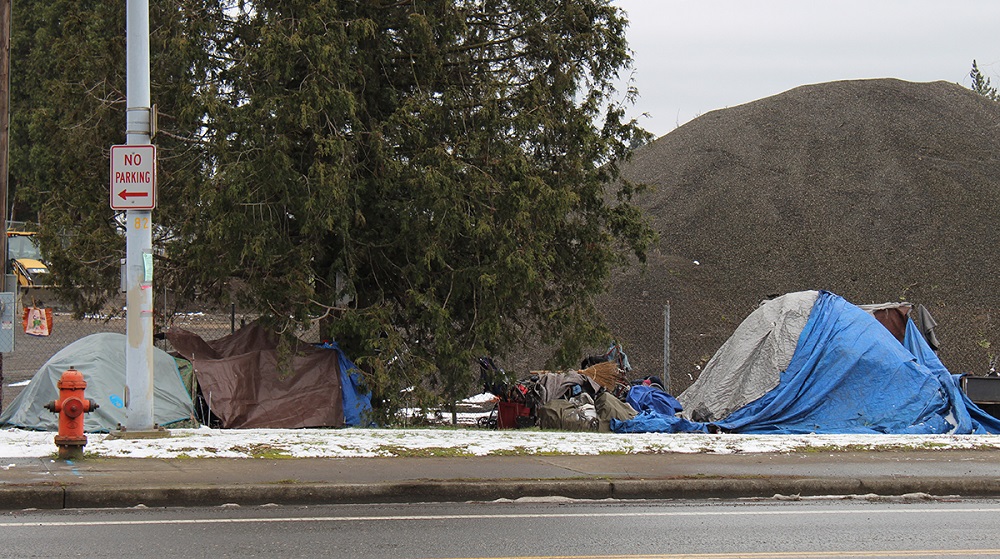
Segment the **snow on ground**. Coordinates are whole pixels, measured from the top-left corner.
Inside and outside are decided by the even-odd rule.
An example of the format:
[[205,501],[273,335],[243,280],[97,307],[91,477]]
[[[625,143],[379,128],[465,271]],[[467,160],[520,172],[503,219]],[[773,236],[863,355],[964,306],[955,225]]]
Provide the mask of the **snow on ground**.
[[[432,456],[560,455],[705,453],[709,454],[768,453],[868,450],[893,450],[1000,449],[1000,435],[815,435],[657,434],[631,434],[549,431],[535,429],[495,430],[477,427],[480,419],[489,417],[495,397],[488,393],[460,401],[456,427],[444,426],[451,418],[448,413],[404,410],[401,421],[417,418],[423,424],[436,422],[438,426],[416,428],[270,429],[221,430],[206,427],[169,430],[169,437],[153,439],[123,439],[103,434],[89,434],[85,451],[89,456],[114,458],[274,458]],[[54,433],[0,427],[0,458],[42,458],[55,455]]]
[[[204,428],[171,430],[168,439],[116,439],[104,434],[89,434],[85,452],[90,456],[140,458],[215,457],[260,458],[297,457],[458,456],[478,456],[516,454],[550,454],[573,455],[652,453],[781,453],[802,451],[984,449],[1000,449],[1000,435],[776,435],[692,434],[628,434],[526,430],[493,430],[466,428],[370,429],[359,428],[282,430],[278,429],[222,430]],[[55,454],[54,433],[3,428],[0,432],[0,459],[45,457]]]

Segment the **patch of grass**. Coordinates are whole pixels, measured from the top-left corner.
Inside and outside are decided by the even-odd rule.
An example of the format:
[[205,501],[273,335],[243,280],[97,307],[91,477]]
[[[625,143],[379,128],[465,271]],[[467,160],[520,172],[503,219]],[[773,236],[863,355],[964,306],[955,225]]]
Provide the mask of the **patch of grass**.
[[943,443],[928,441],[921,444],[918,448],[929,449],[934,450],[948,447],[950,445]]
[[287,459],[292,457],[286,449],[279,448],[266,444],[254,444],[245,446],[234,446],[233,450],[246,454],[253,458],[268,459]]
[[[947,450],[951,448],[950,444],[939,442],[929,441],[913,444],[870,445],[862,444],[834,445],[804,446],[793,449],[789,452],[815,453],[854,452],[890,452],[924,450]],[[982,450],[994,450],[997,448],[983,444]]]
[[570,453],[548,450],[541,450],[523,447],[520,446],[507,449],[496,449],[487,454],[490,456],[560,456],[570,454]]
[[804,446],[793,449],[789,452],[816,453],[847,452],[865,452],[874,450],[870,446],[859,444],[851,444],[847,445],[831,445],[809,446]]
[[598,455],[617,456],[637,454],[633,449],[629,448],[621,448],[623,449],[611,450],[603,450],[599,451]]
[[381,445],[376,449],[376,453],[380,455],[403,457],[470,457],[475,455],[463,449],[450,447],[407,448],[394,445]]
[[536,454],[533,450],[522,447],[515,447],[507,449],[496,449],[489,452],[488,456],[528,456]]

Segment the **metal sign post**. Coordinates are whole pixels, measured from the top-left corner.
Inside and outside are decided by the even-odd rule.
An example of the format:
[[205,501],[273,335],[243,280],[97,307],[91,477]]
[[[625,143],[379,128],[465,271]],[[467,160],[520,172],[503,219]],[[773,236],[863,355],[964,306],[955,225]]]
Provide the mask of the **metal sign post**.
[[[151,211],[155,205],[155,148],[150,151],[151,115],[149,53],[149,13],[148,0],[127,0],[127,113],[126,134],[128,146],[143,147],[138,151],[132,151],[126,163],[125,158],[127,148],[121,150],[122,165],[136,167],[122,172],[134,172],[132,187],[143,185],[143,190],[125,188],[122,195],[115,191],[115,178],[113,174],[111,199],[123,200],[122,204],[135,203],[126,210],[126,299],[127,303],[126,380],[125,392],[126,410],[125,431],[149,431],[154,429],[153,400],[153,315]],[[150,164],[149,176],[145,175],[146,164]]]

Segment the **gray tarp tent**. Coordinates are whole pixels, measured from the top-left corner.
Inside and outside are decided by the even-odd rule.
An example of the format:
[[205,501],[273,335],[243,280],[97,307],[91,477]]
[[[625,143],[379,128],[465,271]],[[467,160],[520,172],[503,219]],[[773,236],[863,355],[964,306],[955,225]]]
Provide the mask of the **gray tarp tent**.
[[[115,333],[98,333],[79,339],[53,355],[38,371],[27,386],[0,416],[0,426],[12,426],[29,429],[54,431],[58,429],[57,415],[42,406],[58,397],[57,382],[64,372],[71,367],[81,371],[87,384],[85,396],[94,400],[101,406],[93,412],[85,414],[85,432],[110,432],[125,423],[126,413],[124,400],[126,336]],[[154,348],[154,421],[162,427],[194,418],[193,405],[173,357],[158,348]]]
[[711,421],[720,419],[756,400],[779,385],[780,373],[787,368],[795,351],[799,336],[809,317],[819,292],[815,291],[804,291],[790,294],[765,302],[745,319],[712,358],[694,384],[678,397],[684,408],[685,417],[697,421]]
[[[637,409],[638,415],[629,421],[612,421],[611,428],[617,432],[729,432],[749,434],[859,433],[922,434],[1000,434],[1000,420],[979,409],[960,389],[957,375],[952,375],[933,352],[913,321],[905,319],[902,343],[876,316],[832,293],[821,290],[816,297],[804,326],[798,331],[788,313],[800,311],[813,294],[809,292],[789,294],[765,303],[748,317],[728,344],[716,353],[699,380],[677,398],[688,415],[678,416],[674,410]],[[895,303],[877,306],[902,316],[909,304]],[[749,402],[731,411],[744,400]]]

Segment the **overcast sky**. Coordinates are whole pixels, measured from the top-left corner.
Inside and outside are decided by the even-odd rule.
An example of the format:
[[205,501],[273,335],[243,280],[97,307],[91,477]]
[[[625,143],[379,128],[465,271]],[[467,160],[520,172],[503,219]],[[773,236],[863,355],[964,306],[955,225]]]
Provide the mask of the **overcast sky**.
[[994,87],[1000,85],[1000,0],[611,0],[627,11],[630,23],[628,38],[635,57],[635,81],[641,96],[630,115],[650,114],[639,123],[659,137],[701,114],[774,95],[801,85],[848,79],[891,77],[918,82],[943,80],[970,86],[969,72],[974,58]]

